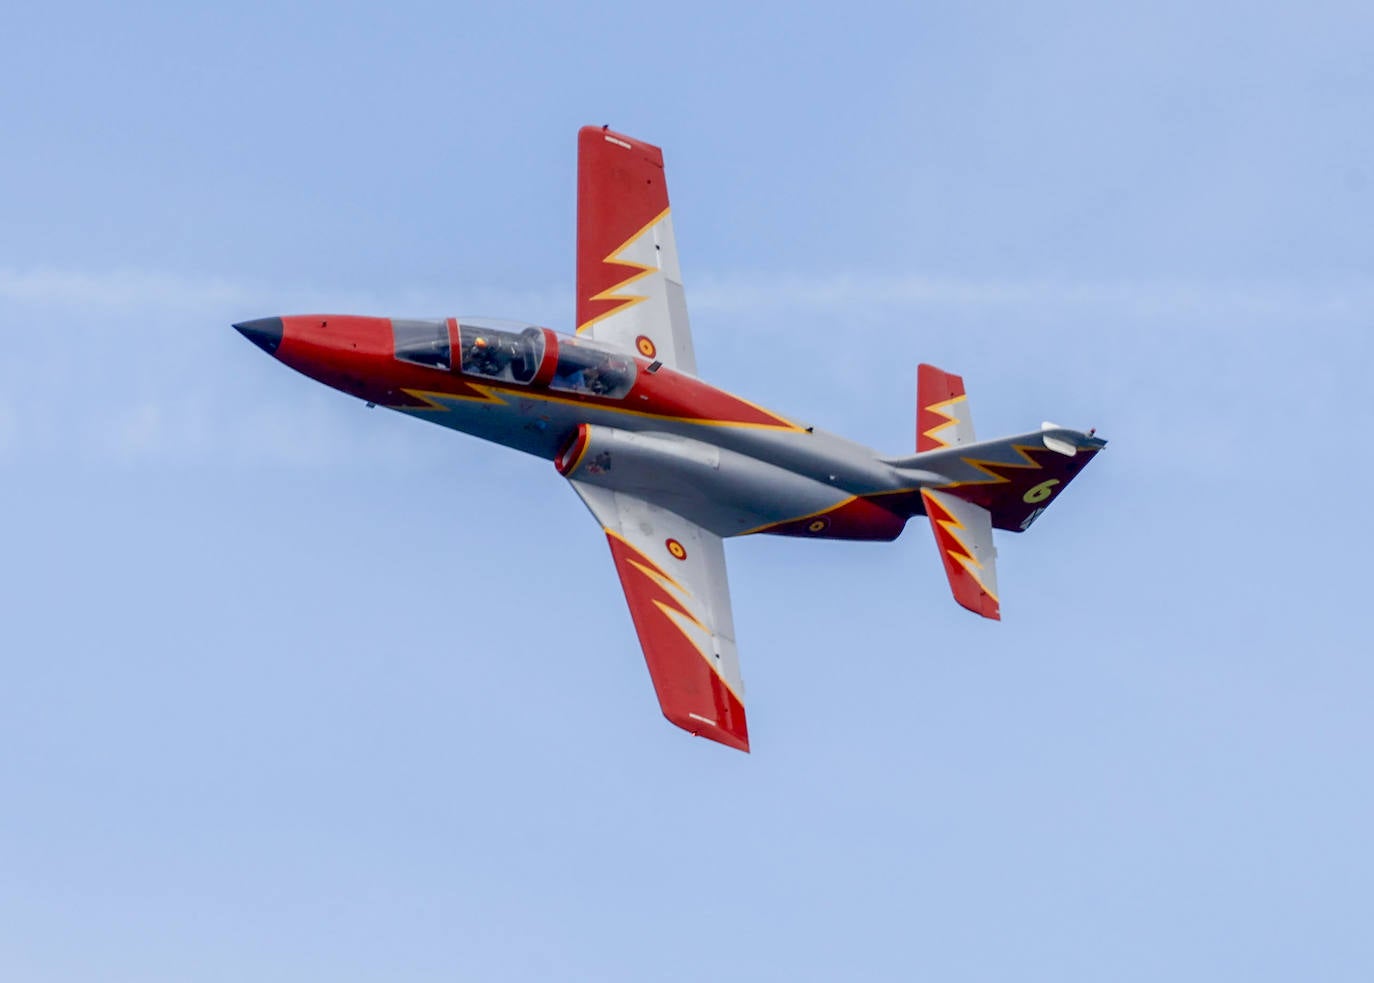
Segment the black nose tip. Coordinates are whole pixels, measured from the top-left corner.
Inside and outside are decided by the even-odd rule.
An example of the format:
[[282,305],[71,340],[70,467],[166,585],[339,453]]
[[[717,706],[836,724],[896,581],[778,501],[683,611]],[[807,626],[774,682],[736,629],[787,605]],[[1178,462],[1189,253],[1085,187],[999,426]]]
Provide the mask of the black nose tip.
[[240,333],[269,354],[274,355],[282,341],[283,331],[283,323],[281,317],[271,317],[236,323],[232,326]]

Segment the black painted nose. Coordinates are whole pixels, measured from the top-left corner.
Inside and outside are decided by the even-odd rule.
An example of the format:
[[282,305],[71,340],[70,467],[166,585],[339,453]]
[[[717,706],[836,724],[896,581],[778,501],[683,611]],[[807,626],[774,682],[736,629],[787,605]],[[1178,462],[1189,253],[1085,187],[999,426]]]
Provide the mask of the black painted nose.
[[251,341],[269,354],[274,355],[282,341],[283,331],[283,323],[281,317],[270,317],[257,319],[233,324],[234,328]]

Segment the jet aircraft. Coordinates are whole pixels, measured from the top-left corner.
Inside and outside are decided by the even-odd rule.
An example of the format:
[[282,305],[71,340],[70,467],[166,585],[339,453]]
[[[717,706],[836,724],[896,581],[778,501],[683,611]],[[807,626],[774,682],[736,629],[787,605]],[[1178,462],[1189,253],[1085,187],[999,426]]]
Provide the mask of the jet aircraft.
[[539,326],[462,317],[411,319],[329,314],[268,317],[236,323],[233,327],[276,359],[312,378],[363,400],[547,459],[574,488],[605,533],[662,711],[670,722],[692,733],[746,752],[750,746],[722,541],[733,536],[769,534],[818,539],[893,541],[912,516],[927,516],[956,602],[985,618],[1000,619],[993,529],[1024,532],[1107,443],[1093,434],[1045,423],[1040,429],[990,441],[976,441],[961,377],[926,364],[918,366],[915,453],[890,457],[762,407],[699,379],[660,148],[603,127],[583,127],[578,139],[576,330],[570,335]]

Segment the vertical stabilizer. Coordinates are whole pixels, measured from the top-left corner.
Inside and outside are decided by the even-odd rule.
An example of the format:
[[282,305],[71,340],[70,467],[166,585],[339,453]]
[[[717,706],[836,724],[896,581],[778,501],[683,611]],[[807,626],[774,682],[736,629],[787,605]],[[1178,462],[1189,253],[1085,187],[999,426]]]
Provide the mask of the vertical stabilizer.
[[975,438],[962,378],[931,365],[922,363],[918,366],[917,383],[917,419],[916,450],[921,453],[973,442]]

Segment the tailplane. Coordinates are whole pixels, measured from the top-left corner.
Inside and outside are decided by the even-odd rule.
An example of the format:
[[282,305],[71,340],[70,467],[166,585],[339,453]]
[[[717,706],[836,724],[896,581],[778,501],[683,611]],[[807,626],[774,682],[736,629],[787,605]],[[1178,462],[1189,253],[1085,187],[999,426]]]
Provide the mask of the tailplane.
[[995,562],[996,556],[989,511],[946,492],[922,488],[921,495],[955,600],[966,609],[992,620],[1000,620],[1000,603],[998,599]]
[[992,528],[1021,532],[1029,527],[1107,442],[1090,431],[1084,432],[1045,423],[1038,431],[982,442],[976,440],[961,377],[922,363],[918,370],[917,455],[887,461],[899,470],[917,472],[912,482],[919,485],[922,504],[930,523],[957,603],[990,619],[1000,619]]

